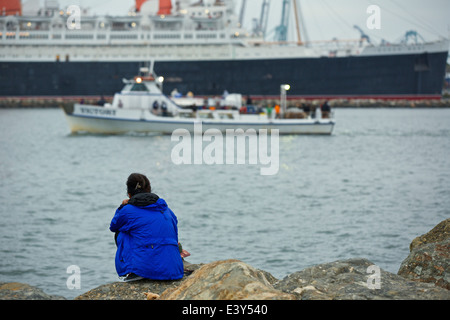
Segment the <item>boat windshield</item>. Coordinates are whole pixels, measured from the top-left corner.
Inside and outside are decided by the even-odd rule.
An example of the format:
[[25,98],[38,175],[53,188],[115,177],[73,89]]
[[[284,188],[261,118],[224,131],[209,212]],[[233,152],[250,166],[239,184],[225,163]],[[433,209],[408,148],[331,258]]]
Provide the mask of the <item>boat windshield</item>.
[[138,91],[143,92],[141,91],[147,92],[149,91],[147,87],[142,83],[134,83],[130,90],[131,91]]

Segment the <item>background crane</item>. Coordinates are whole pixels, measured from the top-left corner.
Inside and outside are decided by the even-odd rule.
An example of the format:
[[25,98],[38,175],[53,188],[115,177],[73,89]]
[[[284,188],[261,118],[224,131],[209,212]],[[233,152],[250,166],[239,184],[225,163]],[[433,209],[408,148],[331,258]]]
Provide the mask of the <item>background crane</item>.
[[287,41],[287,35],[289,24],[290,10],[291,0],[283,0],[282,8],[282,12],[280,25],[275,28],[275,35],[274,40],[277,41]]
[[370,37],[366,34],[364,32],[359,26],[355,25],[354,24],[354,28],[358,30],[359,31],[361,35],[360,39],[360,43],[361,45],[364,40],[365,40],[369,43],[371,43]]
[[270,0],[263,0],[261,11],[261,13],[259,23],[260,32],[262,33],[263,37],[264,38],[265,38],[267,30],[268,20],[270,4]]
[[[296,27],[297,40],[298,45],[303,43],[300,33],[300,29],[302,29],[305,36],[305,40],[307,41],[307,36],[305,27],[303,21],[300,6],[300,0],[283,0],[282,5],[281,23],[268,33],[267,31],[269,16],[269,12],[271,0],[263,0],[262,2],[261,11],[259,19],[255,18],[252,20],[253,22],[252,30],[254,35],[261,36],[265,39],[269,38],[274,41],[283,42],[288,41],[288,34],[291,11],[291,4],[293,2]],[[246,4],[246,0],[242,0],[241,5],[239,20],[242,26],[244,20]]]
[[408,43],[409,39],[412,39],[415,44],[421,43],[419,41],[419,38],[423,44],[425,41],[425,40],[418,32],[414,30],[411,30],[406,32],[404,38],[401,42],[404,43]]
[[[261,11],[260,15],[259,20],[256,18],[253,19],[253,25],[252,29],[254,35],[260,36],[264,39],[265,39],[267,30],[269,11],[270,4],[270,0],[263,0],[262,6],[261,7]],[[241,11],[242,13],[242,9],[241,7]]]

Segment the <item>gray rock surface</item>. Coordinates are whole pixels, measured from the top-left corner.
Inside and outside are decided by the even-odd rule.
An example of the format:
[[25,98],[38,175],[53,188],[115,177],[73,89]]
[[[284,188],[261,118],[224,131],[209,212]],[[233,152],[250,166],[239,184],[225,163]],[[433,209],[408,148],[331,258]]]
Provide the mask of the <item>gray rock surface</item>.
[[450,218],[443,221],[427,233],[414,239],[410,246],[410,254],[402,263],[397,274],[408,279],[421,282],[432,283],[440,287],[450,290]]
[[295,296],[283,292],[279,290],[274,289],[271,283],[276,279],[266,272],[257,269],[239,260],[227,260],[223,261],[217,261],[203,266],[196,271],[178,287],[167,289],[160,297],[161,300],[294,300]]
[[431,230],[425,234],[421,236],[417,237],[411,242],[410,247],[410,251],[412,251],[416,248],[426,244],[434,243],[438,243],[448,239],[450,239],[450,218],[441,222],[437,225]]
[[[343,260],[317,265],[291,274],[280,281],[267,272],[255,268],[239,260],[226,260],[203,264],[185,264],[185,278],[175,281],[165,281],[143,280],[128,283],[116,282],[103,285],[89,291],[75,298],[75,300],[147,300],[151,299],[172,300],[309,300],[450,300],[449,280],[450,238],[450,219],[446,219],[428,233],[413,240],[410,247],[411,253],[402,263],[397,275],[381,269],[369,260],[362,258]],[[0,300],[48,300],[65,299],[62,297],[49,295],[38,288],[26,284],[14,282],[0,282]]]
[[64,297],[52,295],[47,294],[37,287],[31,286],[27,284],[15,282],[0,282],[0,300],[66,300]]
[[146,293],[152,293],[160,296],[165,290],[179,286],[190,274],[203,265],[204,264],[189,264],[185,263],[185,275],[183,279],[172,281],[159,281],[146,279],[132,282],[116,282],[100,286],[89,291],[75,298],[75,300],[147,300],[147,296]]
[[[297,298],[303,300],[425,300],[429,299],[438,300],[446,300],[450,299],[450,291],[435,286],[431,284],[413,282],[398,275],[392,274],[378,267],[379,275],[368,267],[377,268],[373,263],[366,259],[350,259],[317,265],[289,275],[282,280],[274,284],[274,288],[289,293],[296,295]],[[379,282],[374,278],[378,276]]]

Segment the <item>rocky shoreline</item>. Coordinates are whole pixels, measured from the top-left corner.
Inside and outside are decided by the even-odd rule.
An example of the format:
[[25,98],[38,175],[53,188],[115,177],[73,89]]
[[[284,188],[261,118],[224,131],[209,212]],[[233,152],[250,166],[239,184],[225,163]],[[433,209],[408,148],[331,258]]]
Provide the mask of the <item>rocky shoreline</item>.
[[[450,218],[443,221],[427,233],[413,240],[410,246],[410,254],[401,264],[397,275],[383,270],[367,259],[359,258],[338,261],[317,265],[291,274],[282,279],[277,279],[267,272],[253,267],[241,261],[232,259],[203,264],[185,264],[185,278],[175,281],[164,281],[142,280],[134,282],[116,282],[103,285],[82,294],[73,300],[246,300],[450,300]],[[0,282],[0,300],[65,300],[64,297],[48,295],[38,288],[25,284]]]
[[[423,100],[389,99],[330,99],[329,103],[332,108],[450,108],[450,96],[446,95],[441,99]],[[86,104],[96,105],[99,101],[104,99],[106,102],[111,103],[114,97],[89,96],[84,97],[0,97],[0,109],[15,109],[20,108],[24,109],[35,108],[60,108],[82,102]],[[305,104],[314,107],[322,104],[324,99],[288,99],[288,107],[300,107]],[[254,105],[265,106],[279,104],[279,99],[259,99],[254,101]]]

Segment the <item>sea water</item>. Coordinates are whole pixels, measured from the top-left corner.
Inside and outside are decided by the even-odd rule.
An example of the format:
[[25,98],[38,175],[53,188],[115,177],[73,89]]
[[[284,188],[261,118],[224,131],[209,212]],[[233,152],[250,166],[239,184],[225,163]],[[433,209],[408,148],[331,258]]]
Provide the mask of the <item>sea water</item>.
[[[109,225],[116,209],[126,196],[125,180],[131,172],[145,173],[150,179],[153,191],[166,200],[178,218],[180,243],[192,254],[187,260],[192,263],[204,263],[231,258],[240,260],[271,273],[279,279],[310,266],[355,257],[367,258],[382,269],[396,274],[402,261],[408,256],[410,242],[450,216],[450,109],[335,109],[337,123],[332,136],[279,136],[279,172],[272,176],[261,176],[257,165],[175,165],[170,157],[174,143],[169,135],[126,134],[117,136],[81,134],[71,135],[62,110],[54,109],[0,110],[0,282],[22,282],[39,287],[49,294],[60,295],[70,299],[100,285],[118,280],[114,267],[115,244]],[[78,266],[80,273],[80,289],[67,286],[71,266]]]

